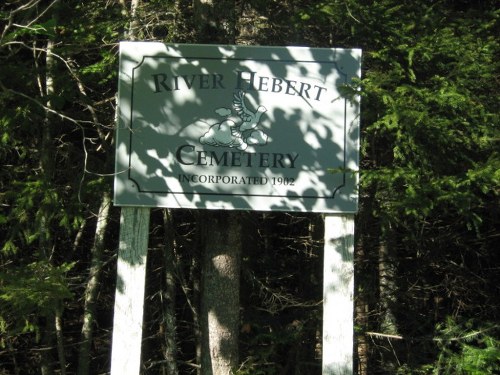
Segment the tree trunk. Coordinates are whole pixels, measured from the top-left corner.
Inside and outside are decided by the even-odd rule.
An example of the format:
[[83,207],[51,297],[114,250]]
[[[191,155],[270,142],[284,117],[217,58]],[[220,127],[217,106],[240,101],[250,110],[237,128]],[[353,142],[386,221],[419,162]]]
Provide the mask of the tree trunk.
[[60,366],[59,370],[61,375],[66,375],[66,361],[64,341],[63,328],[63,321],[62,317],[63,309],[62,304],[56,308],[55,317],[55,329],[56,333],[57,349]]
[[241,254],[241,222],[236,212],[207,212],[204,216],[208,224],[205,228],[205,244],[202,268],[202,322],[202,350],[201,375],[229,375],[237,367],[239,358],[238,347],[240,262]]
[[124,33],[124,40],[132,40],[130,41],[136,40],[139,36],[138,30],[141,25],[139,23],[137,17],[137,11],[141,3],[141,0],[131,0],[129,5],[127,1],[123,0],[119,0],[120,4],[122,8],[122,15],[126,16],[130,21],[128,29]]
[[[190,272],[191,272],[190,280],[192,280],[192,291],[191,295],[193,306],[192,310],[193,314],[193,324],[194,336],[196,341],[195,345],[195,349],[196,363],[201,365],[202,353],[202,342],[201,321],[200,317],[201,313],[200,311],[201,305],[200,307],[201,292],[199,272],[197,273],[201,268],[200,261],[195,255],[191,262]],[[200,366],[197,370],[197,375],[201,375],[201,369]],[[202,241],[199,241],[199,248],[201,248]]]
[[398,334],[397,330],[396,319],[393,312],[393,308],[396,302],[395,295],[396,290],[395,277],[394,256],[390,251],[389,245],[384,241],[379,244],[379,293],[381,316],[381,332],[387,334]]
[[172,217],[170,210],[166,209],[163,212],[163,217],[165,234],[164,241],[164,254],[165,276],[165,288],[163,302],[163,318],[165,345],[164,356],[166,362],[164,369],[163,374],[170,375],[178,375],[177,358],[176,321],[175,311],[175,293],[174,258],[175,236]]
[[235,0],[194,0],[194,6],[197,29],[197,38],[199,43],[212,43],[235,44],[235,22],[236,18],[235,5]]
[[371,341],[365,333],[371,330],[373,317],[373,310],[377,300],[378,292],[377,262],[378,260],[377,247],[380,237],[380,226],[373,214],[377,203],[376,198],[377,186],[373,184],[365,188],[364,194],[360,195],[360,203],[356,223],[358,238],[356,242],[355,253],[355,324],[359,330],[355,336],[357,352],[357,375],[368,375],[370,354],[372,350]]
[[[387,241],[383,240],[379,245],[379,297],[380,319],[380,332],[384,334],[393,335],[398,335],[397,321],[393,310],[397,303],[396,296],[397,287],[395,280],[396,272],[395,261],[395,257],[392,246]],[[387,352],[388,356],[383,360],[385,368],[390,370],[390,372],[395,372],[400,365],[397,351],[399,343],[393,343],[391,338],[387,338]]]
[[[308,277],[312,280],[318,278],[318,288],[321,288],[320,294],[322,291],[322,287],[321,276],[323,273],[324,247],[324,242],[325,224],[323,215],[315,213],[310,222],[309,227],[309,231],[311,239],[311,255],[319,254],[321,261],[313,262],[314,266],[309,272]],[[322,358],[322,353],[323,345],[322,340],[323,320],[316,320],[315,344],[313,348],[310,349],[314,351],[313,358],[319,359]],[[315,280],[312,285],[316,284]]]
[[[42,173],[42,180],[45,188],[50,191],[52,186],[55,167],[54,156],[54,148],[52,136],[52,126],[50,112],[46,111],[44,120],[42,124],[42,131],[40,145],[40,165]],[[56,317],[55,310],[48,313],[42,321],[40,329],[43,348],[40,353],[41,357],[41,375],[50,375],[54,374],[52,348],[54,345],[54,336],[56,324]],[[42,261],[50,262],[53,248],[53,244],[50,225],[51,218],[50,205],[46,203],[41,205],[38,213],[39,223],[39,256]],[[45,90],[41,93],[45,98],[47,108],[51,108],[50,96],[54,94],[54,82],[53,78],[54,62],[53,51],[54,41],[49,39],[47,43],[45,60],[46,72],[44,83]],[[62,362],[60,366],[66,366]]]
[[[179,284],[185,296],[187,303],[192,314],[193,328],[193,333],[195,344],[195,360],[197,371],[196,370],[197,375],[200,375],[201,352],[200,307],[200,260],[198,254],[191,254],[191,258],[189,264],[189,270],[186,278],[180,268],[179,270]],[[203,242],[201,238],[200,230],[196,230],[196,240],[194,248],[197,250],[201,249]],[[198,228],[203,226],[199,220],[200,215],[196,215],[197,219]],[[195,213],[199,213],[196,210]]]
[[360,283],[360,274],[366,277],[367,273],[362,274],[361,272],[367,270],[369,262],[368,252],[364,242],[365,236],[361,235],[359,240],[355,249],[355,280],[358,286],[355,290],[355,325],[360,328],[360,332],[355,335],[355,339],[357,372],[358,375],[368,375],[369,342],[369,341],[364,333],[369,325],[369,310],[370,312],[369,302],[366,290],[360,286],[365,285],[369,285],[367,282]]
[[91,250],[91,263],[89,271],[89,277],[85,291],[83,323],[81,331],[81,341],[79,351],[77,375],[89,375],[90,351],[93,335],[95,316],[95,306],[99,288],[99,279],[102,268],[102,262],[103,254],[105,249],[104,238],[107,229],[109,217],[109,212],[111,204],[111,197],[109,191],[103,193],[102,201],[97,216],[97,220],[93,247]]
[[139,0],[131,0],[130,8],[130,12],[131,20],[129,28],[129,40],[136,40],[138,36],[138,29],[140,25],[139,24],[137,18],[137,11],[141,1]]

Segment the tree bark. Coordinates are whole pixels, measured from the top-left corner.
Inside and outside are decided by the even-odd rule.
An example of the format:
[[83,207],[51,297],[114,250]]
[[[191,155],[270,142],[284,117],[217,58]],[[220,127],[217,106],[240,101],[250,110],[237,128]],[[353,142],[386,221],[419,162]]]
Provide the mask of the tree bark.
[[393,308],[396,302],[395,293],[396,292],[395,277],[394,256],[391,252],[388,244],[386,241],[382,241],[379,245],[379,293],[381,316],[380,327],[382,332],[388,334],[398,334],[397,330],[396,319],[394,315]]
[[[364,333],[369,325],[369,301],[367,297],[367,292],[362,288],[355,288],[355,325],[361,328],[355,338],[356,353],[357,375],[368,375],[369,342],[367,337]],[[356,283],[360,283],[360,277],[361,268],[364,272],[368,268],[369,260],[365,246],[364,240],[365,240],[364,236],[362,235],[357,244],[355,251],[355,275]],[[369,283],[361,283],[365,285]]]
[[377,269],[378,255],[376,252],[380,237],[380,226],[377,221],[373,216],[377,202],[375,198],[377,191],[377,185],[373,184],[365,188],[364,194],[360,195],[360,203],[356,223],[358,238],[356,242],[355,253],[355,323],[359,330],[355,336],[357,353],[356,361],[358,375],[368,375],[370,354],[372,350],[371,341],[365,333],[370,330],[373,317],[373,309],[378,297],[378,280]]
[[202,350],[201,375],[229,375],[237,367],[239,358],[238,346],[239,324],[239,294],[241,251],[241,222],[236,212],[218,212],[207,212],[204,216],[210,225],[206,225],[204,238],[205,242],[202,269],[202,326]]
[[63,326],[63,320],[62,318],[63,308],[62,304],[56,308],[55,317],[55,328],[57,345],[57,349],[60,366],[59,367],[59,371],[60,375],[66,375],[66,361],[64,341]]
[[194,6],[197,29],[197,38],[200,43],[226,43],[235,44],[235,39],[236,31],[235,25],[236,21],[235,0],[194,0]]
[[102,260],[105,248],[104,237],[107,229],[109,218],[109,212],[111,204],[111,197],[109,191],[103,193],[102,201],[97,216],[97,220],[93,247],[91,250],[91,263],[89,271],[89,277],[85,291],[84,308],[83,323],[81,331],[81,341],[79,350],[77,375],[88,375],[90,363],[90,352],[93,335],[95,316],[95,308],[99,287],[99,279],[102,268]]
[[[396,318],[393,309],[397,302],[396,297],[397,286],[395,280],[396,275],[395,258],[392,247],[389,242],[383,239],[379,245],[379,261],[378,265],[379,277],[379,288],[380,332],[391,335],[398,335],[398,330]],[[397,344],[392,344],[390,337],[387,342],[388,344],[387,350],[388,356],[384,360],[384,367],[392,372],[396,372],[400,364],[397,352]]]
[[165,235],[164,238],[164,254],[165,276],[165,288],[163,302],[163,318],[165,345],[164,356],[166,362],[164,369],[163,374],[170,375],[178,375],[177,358],[176,319],[175,313],[176,309],[175,300],[175,280],[174,271],[175,263],[174,258],[175,236],[173,228],[173,222],[171,213],[168,208],[163,211],[163,218]]
[[[55,168],[54,153],[54,148],[52,136],[52,126],[50,112],[46,111],[44,120],[42,124],[42,131],[40,145],[40,165],[42,173],[42,180],[45,188],[48,190],[52,189],[53,177]],[[55,311],[48,312],[40,328],[42,339],[43,350],[41,352],[41,375],[50,375],[54,374],[52,350],[54,343],[54,336],[56,325],[56,316]],[[50,225],[51,215],[49,205],[46,203],[41,205],[38,213],[39,221],[39,255],[41,260],[50,262],[53,248],[53,244]],[[49,39],[47,43],[45,59],[46,72],[44,82],[45,91],[41,93],[45,98],[46,105],[49,109],[53,106],[49,97],[55,93],[53,76],[54,64],[54,59],[53,55],[54,41]],[[65,363],[61,363],[61,367],[65,366]]]

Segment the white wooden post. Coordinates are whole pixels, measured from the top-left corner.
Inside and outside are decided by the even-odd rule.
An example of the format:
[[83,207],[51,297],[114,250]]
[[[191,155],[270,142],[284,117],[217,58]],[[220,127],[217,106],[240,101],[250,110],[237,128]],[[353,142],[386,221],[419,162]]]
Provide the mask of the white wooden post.
[[325,219],[325,229],[323,311],[323,375],[353,375],[353,332],[354,328],[353,315],[354,269],[353,255],[354,251],[354,214],[326,214]]
[[143,314],[146,262],[149,231],[150,208],[124,207],[121,210],[119,246],[117,268],[117,280],[114,311],[114,317],[111,364],[111,375],[139,375],[140,368]]

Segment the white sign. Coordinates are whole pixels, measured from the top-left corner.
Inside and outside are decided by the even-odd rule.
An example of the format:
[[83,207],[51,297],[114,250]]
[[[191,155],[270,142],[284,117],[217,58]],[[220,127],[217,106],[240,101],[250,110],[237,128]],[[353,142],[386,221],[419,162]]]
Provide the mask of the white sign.
[[265,47],[198,45],[173,45],[143,42],[122,42],[120,46],[119,104],[116,152],[115,205],[155,207],[330,212],[357,212],[357,180],[359,140],[359,105],[340,96],[339,88],[360,75],[361,50],[319,49],[300,47]]

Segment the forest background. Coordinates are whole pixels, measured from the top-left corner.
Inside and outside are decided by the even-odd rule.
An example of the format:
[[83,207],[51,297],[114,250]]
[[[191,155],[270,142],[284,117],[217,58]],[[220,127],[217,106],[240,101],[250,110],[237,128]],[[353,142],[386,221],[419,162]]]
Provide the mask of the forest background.
[[[499,134],[499,8],[495,0],[317,0],[149,0],[4,0],[0,6],[0,374],[104,374],[109,372],[120,210],[111,204],[118,41],[128,39],[182,43],[208,43],[355,48],[363,48],[362,79],[344,90],[345,97],[361,96],[360,210],[356,217],[355,264],[355,369],[357,374],[491,374],[500,372],[500,312],[499,197],[500,175]],[[323,217],[318,214],[242,212],[235,214],[240,225],[241,259],[238,374],[321,374]],[[151,214],[142,357],[143,374],[200,373],[201,347],[200,287],[206,232],[196,211],[154,209]]]

